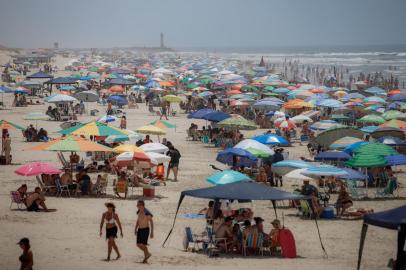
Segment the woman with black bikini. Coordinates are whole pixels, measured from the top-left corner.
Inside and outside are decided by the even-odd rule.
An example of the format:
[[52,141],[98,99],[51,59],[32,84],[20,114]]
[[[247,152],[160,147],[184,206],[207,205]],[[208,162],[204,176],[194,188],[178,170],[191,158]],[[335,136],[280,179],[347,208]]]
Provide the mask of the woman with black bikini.
[[[104,223],[105,221],[106,223],[106,238],[108,241],[108,255],[106,260],[109,261],[112,250],[113,249],[114,249],[117,255],[116,259],[118,260],[121,256],[119,252],[118,248],[115,242],[115,238],[117,238],[117,233],[119,227],[120,231],[121,237],[123,237],[122,227],[118,216],[115,212],[115,205],[112,203],[106,203],[105,206],[107,207],[107,211],[103,213],[101,220],[100,227],[100,236],[102,236],[102,231]],[[117,227],[118,224],[118,228]]]
[[23,238],[17,243],[23,251],[23,253],[19,258],[19,260],[21,264],[20,270],[32,270],[33,264],[33,255],[31,250],[30,249],[30,242],[28,238]]

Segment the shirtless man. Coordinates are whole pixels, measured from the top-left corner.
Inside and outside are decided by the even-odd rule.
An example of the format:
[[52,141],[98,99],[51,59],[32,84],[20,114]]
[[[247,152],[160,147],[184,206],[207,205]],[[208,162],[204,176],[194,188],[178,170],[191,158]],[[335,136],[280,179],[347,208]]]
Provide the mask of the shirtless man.
[[[233,226],[232,221],[234,220],[230,217],[227,217],[222,225],[217,229],[216,234],[216,239],[225,239],[220,242],[220,246],[222,246],[226,251],[234,249],[233,248],[234,243],[233,238]],[[227,248],[225,245],[227,242]]]
[[153,224],[152,215],[145,207],[145,202],[140,199],[137,203],[138,212],[137,212],[138,218],[135,227],[135,233],[137,237],[137,245],[144,253],[144,258],[143,263],[147,263],[148,260],[151,256],[151,252],[150,254],[147,247],[148,243],[148,238],[150,235],[151,239],[154,237],[154,228]]
[[34,193],[30,194],[26,199],[27,212],[28,211],[40,211],[39,205],[40,206],[43,208],[43,210],[47,212],[48,210],[48,209],[45,204],[45,198],[41,193],[41,189],[38,187],[36,187]]

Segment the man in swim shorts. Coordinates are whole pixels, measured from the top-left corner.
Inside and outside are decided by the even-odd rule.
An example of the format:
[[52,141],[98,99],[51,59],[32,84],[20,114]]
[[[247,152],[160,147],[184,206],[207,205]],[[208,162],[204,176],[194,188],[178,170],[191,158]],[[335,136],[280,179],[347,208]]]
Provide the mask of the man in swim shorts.
[[154,234],[153,233],[154,228],[153,224],[152,215],[145,207],[145,202],[140,199],[137,203],[138,212],[137,212],[138,218],[135,227],[135,232],[137,240],[137,245],[144,253],[144,258],[143,263],[147,263],[148,259],[151,257],[151,253],[149,252],[147,247],[148,243],[148,239],[149,237],[153,238]]

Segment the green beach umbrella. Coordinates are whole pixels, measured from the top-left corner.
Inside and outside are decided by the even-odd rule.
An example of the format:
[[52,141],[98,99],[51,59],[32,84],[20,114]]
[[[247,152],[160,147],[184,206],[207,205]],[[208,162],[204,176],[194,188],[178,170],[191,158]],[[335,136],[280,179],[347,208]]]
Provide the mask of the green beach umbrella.
[[385,119],[380,116],[376,115],[367,115],[357,120],[358,122],[367,123],[374,123],[381,124],[385,122]]
[[373,155],[371,156],[377,155],[382,156],[395,155],[399,154],[398,152],[391,147],[385,144],[381,143],[370,143],[361,146],[354,150],[354,153],[358,154],[367,155]]
[[258,91],[258,88],[254,86],[250,85],[246,85],[241,88],[241,89],[248,92],[254,92]]
[[101,136],[122,135],[128,135],[126,131],[117,128],[100,122],[94,121],[93,121],[86,124],[82,124],[66,129],[57,132],[63,135],[72,135],[97,136]]
[[257,125],[253,122],[245,119],[246,118],[240,117],[230,117],[218,123],[218,127],[230,129],[249,130],[253,130],[257,129]]
[[17,129],[24,130],[24,128],[18,125],[11,122],[9,122],[5,120],[0,120],[0,128],[1,130],[6,129]]
[[332,115],[331,118],[333,120],[346,120],[350,119],[350,117],[343,115]]
[[385,120],[389,120],[396,119],[403,116],[403,113],[399,111],[395,110],[390,110],[386,112],[381,115]]
[[274,87],[272,86],[266,86],[264,89],[264,91],[270,91],[274,90]]
[[258,158],[266,158],[270,156],[270,154],[263,151],[259,149],[253,148],[249,147],[251,148],[245,149],[253,155]]
[[382,167],[387,165],[387,161],[386,160],[383,156],[379,155],[361,154],[357,154],[356,156],[346,162],[345,161],[345,165],[356,168],[365,168],[378,167]]

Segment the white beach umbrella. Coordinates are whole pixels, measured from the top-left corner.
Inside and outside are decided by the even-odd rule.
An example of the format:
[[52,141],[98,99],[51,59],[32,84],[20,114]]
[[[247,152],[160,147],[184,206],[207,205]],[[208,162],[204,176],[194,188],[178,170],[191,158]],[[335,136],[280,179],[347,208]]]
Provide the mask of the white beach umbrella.
[[75,98],[67,95],[59,94],[57,94],[46,101],[49,103],[65,103],[79,101]]
[[266,145],[252,139],[245,139],[233,147],[236,148],[241,148],[246,150],[250,148],[260,150],[270,155],[274,155],[274,151],[271,149]]
[[307,176],[302,174],[302,172],[306,171],[306,169],[296,169],[291,171],[282,177],[285,179],[290,180],[304,181],[302,180],[313,180],[313,178]]
[[310,123],[314,121],[310,118],[310,117],[302,115],[298,115],[296,116],[291,118],[291,120],[295,123],[303,123],[304,121],[308,121]]
[[166,153],[169,149],[168,147],[160,143],[148,143],[140,146],[140,148],[147,152],[164,153]]

